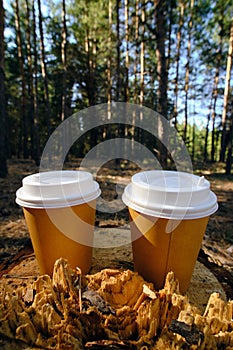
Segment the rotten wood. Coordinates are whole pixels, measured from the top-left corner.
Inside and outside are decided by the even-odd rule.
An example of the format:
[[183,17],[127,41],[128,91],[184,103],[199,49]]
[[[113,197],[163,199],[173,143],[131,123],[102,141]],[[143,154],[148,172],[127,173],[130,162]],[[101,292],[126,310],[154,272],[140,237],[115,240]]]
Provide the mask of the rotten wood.
[[82,300],[85,300],[89,302],[92,306],[96,306],[98,310],[104,314],[111,314],[115,315],[115,310],[111,307],[107,303],[100,295],[100,294],[93,290],[87,289],[82,295]]
[[173,320],[168,328],[168,329],[174,333],[178,334],[185,338],[186,341],[188,345],[200,345],[201,341],[204,339],[204,335],[203,332],[201,332],[195,324],[189,325],[183,322],[177,320]]
[[213,260],[210,255],[206,253],[203,249],[201,249],[198,256],[198,261],[208,268],[214,275],[218,280],[224,290],[226,294],[227,298],[233,300],[233,271],[231,271],[225,268],[221,265],[216,264]]
[[10,270],[28,257],[34,255],[33,249],[31,243],[25,247],[19,250],[17,254],[13,257],[11,255],[8,259],[4,259],[4,260],[0,265],[0,278],[4,276],[2,275],[7,275]]
[[136,346],[133,345],[123,341],[104,340],[101,340],[97,341],[87,342],[85,345],[85,349],[97,350],[102,349],[102,350],[106,350],[110,349],[115,350],[119,349],[132,350],[136,349]]

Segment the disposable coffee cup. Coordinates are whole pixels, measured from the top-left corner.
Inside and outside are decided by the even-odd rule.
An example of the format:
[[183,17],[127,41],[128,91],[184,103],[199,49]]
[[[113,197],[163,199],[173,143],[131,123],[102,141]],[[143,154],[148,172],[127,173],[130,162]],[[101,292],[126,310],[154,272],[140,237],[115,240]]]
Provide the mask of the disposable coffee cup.
[[37,173],[26,177],[22,181],[22,186],[16,193],[16,202],[23,207],[23,211],[30,235],[35,254],[41,274],[47,274],[52,275],[54,263],[58,258],[65,258],[73,268],[79,267],[83,273],[87,273],[90,269],[92,261],[92,254],[93,236],[96,206],[96,199],[100,194],[99,185],[94,181],[92,176],[89,172],[81,171],[76,171],[62,170]]
[[181,293],[185,293],[188,289],[202,241],[210,215],[214,213],[218,208],[216,195],[210,189],[210,183],[204,178],[189,173],[172,171],[152,170],[135,174],[131,179],[131,181],[125,188],[122,198],[123,202],[128,206],[130,217],[130,221],[134,267],[146,280],[153,282],[156,288],[159,289],[163,287],[167,273],[173,271],[175,276],[179,281],[180,289]]

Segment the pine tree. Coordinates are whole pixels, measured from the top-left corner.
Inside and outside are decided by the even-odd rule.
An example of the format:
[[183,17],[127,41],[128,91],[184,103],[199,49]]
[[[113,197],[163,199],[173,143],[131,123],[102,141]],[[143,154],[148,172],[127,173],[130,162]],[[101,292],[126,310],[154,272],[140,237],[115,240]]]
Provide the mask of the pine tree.
[[0,126],[1,124],[0,131],[0,165],[1,163],[0,170],[0,177],[6,177],[8,172],[7,163],[7,157],[6,134],[6,122],[5,89],[5,79],[4,56],[4,13],[3,2],[4,1],[0,0]]

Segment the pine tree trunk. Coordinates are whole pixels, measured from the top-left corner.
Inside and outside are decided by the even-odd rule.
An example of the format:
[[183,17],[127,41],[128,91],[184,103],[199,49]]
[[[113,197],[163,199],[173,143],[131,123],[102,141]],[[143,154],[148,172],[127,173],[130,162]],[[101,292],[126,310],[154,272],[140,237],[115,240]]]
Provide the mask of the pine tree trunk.
[[[225,120],[226,118],[230,103],[229,102],[229,100],[230,82],[231,78],[232,60],[233,52],[233,18],[232,20],[230,34],[229,46],[228,55],[227,65],[226,76],[226,82],[224,96],[224,108],[223,113]],[[230,174],[231,173],[232,161],[232,152],[233,132],[233,110],[232,103],[233,101],[231,99],[231,111],[230,115],[231,115],[229,122],[229,132],[227,145],[227,151],[226,170],[226,174]]]
[[225,18],[224,10],[223,1],[221,4],[221,11],[219,23],[220,28],[219,33],[219,50],[218,48],[216,67],[214,80],[214,84],[212,92],[212,96],[211,100],[213,101],[211,117],[212,121],[212,126],[211,145],[211,162],[215,162],[215,145],[216,133],[215,128],[216,110],[218,94],[219,77],[221,65],[222,53],[223,38],[224,28],[224,16]]
[[108,23],[109,27],[108,36],[108,49],[109,51],[107,63],[107,93],[108,113],[108,119],[111,119],[111,111],[112,91],[112,79],[111,74],[112,58],[112,54],[111,56],[112,50],[112,0],[109,0],[108,15]]
[[213,103],[212,110],[211,118],[212,120],[212,128],[211,147],[211,162],[214,162],[215,160],[215,125],[216,113],[216,109],[218,93],[219,74],[220,65],[221,59],[221,50],[220,48],[219,56],[216,69],[214,81],[214,86],[212,94]]
[[168,45],[166,63],[167,69],[168,75],[169,73],[171,61],[171,54],[172,38],[172,32],[173,14],[173,4],[172,2],[168,2],[168,8],[169,6],[168,13],[169,20],[168,31]]
[[38,137],[38,131],[35,127],[35,110],[36,106],[34,102],[35,102],[34,89],[34,77],[37,79],[36,75],[34,75],[33,66],[32,50],[31,41],[31,32],[34,32],[31,30],[30,17],[30,10],[28,0],[25,0],[26,12],[26,27],[27,51],[28,73],[28,91],[29,103],[28,118],[30,121],[30,127],[31,149],[31,156],[34,161],[35,161],[36,165],[39,165],[39,160]]
[[223,28],[223,20],[224,14],[222,10],[221,14],[221,18],[219,22],[221,28],[219,32],[220,36],[220,40],[219,47],[217,55],[217,60],[215,72],[214,81],[211,98],[211,105],[210,112],[208,116],[208,120],[207,122],[208,128],[206,131],[205,141],[204,156],[204,157],[205,162],[208,158],[207,146],[209,129],[209,125],[210,119],[212,120],[211,147],[211,162],[215,162],[215,127],[216,111],[216,107],[218,95],[219,73],[221,64],[222,48],[222,42],[223,40],[222,35],[224,31]]
[[28,82],[27,80],[28,96],[29,99],[28,104],[28,115],[30,122],[30,128],[31,148],[31,155],[33,159],[33,137],[34,139],[33,130],[33,123],[34,107],[33,86],[33,79],[32,64],[31,43],[31,38],[30,17],[30,11],[28,1],[29,0],[25,0],[26,26],[26,51],[28,66]]
[[67,86],[66,82],[67,74],[67,35],[66,16],[66,7],[65,0],[63,0],[62,3],[62,34],[61,51],[62,67],[63,71],[62,76],[62,101],[61,120],[63,121],[67,116]]
[[183,138],[184,142],[186,142],[187,136],[188,115],[188,110],[189,90],[189,82],[190,68],[191,48],[192,31],[193,23],[193,14],[194,0],[190,0],[190,16],[188,26],[188,40],[187,55],[187,59],[185,77],[185,94],[184,113],[184,119]]
[[[195,154],[196,138],[196,128],[195,121],[195,117],[193,119],[192,137],[192,161],[196,160],[195,159]],[[195,113],[193,114],[195,115]]]
[[145,61],[145,44],[144,40],[145,26],[145,0],[143,0],[141,3],[141,36],[140,55],[140,98],[140,104],[142,107],[144,100],[144,79]]
[[[134,104],[138,104],[138,72],[139,52],[139,0],[136,0],[135,5],[135,10],[134,21],[135,25],[134,34],[135,47],[134,54],[134,59],[133,70],[134,74],[133,89],[133,100]],[[132,117],[132,122],[131,135],[132,133],[131,140],[131,154],[133,155],[134,151],[134,147],[135,133],[135,128],[136,114],[135,110],[133,110]]]
[[[95,78],[96,71],[96,33],[95,35],[96,29],[96,24],[94,21],[93,25],[93,29],[92,32],[88,26],[86,27],[85,38],[85,51],[86,55],[87,73],[86,81],[87,93],[88,100],[89,106],[91,106],[95,105],[97,101],[96,100],[97,95],[96,88],[96,76]],[[89,143],[91,149],[95,147],[97,144],[98,138],[98,134],[96,129],[92,129],[90,132],[90,139]],[[88,8],[86,8],[86,14],[85,12],[86,19],[88,22],[89,11],[88,13]]]
[[211,98],[211,100],[209,112],[207,117],[207,121],[205,131],[204,149],[203,158],[204,156],[204,158],[205,163],[208,159],[208,145],[209,131],[209,127],[211,115],[212,105],[213,98]]
[[34,57],[33,72],[33,95],[34,115],[33,125],[34,141],[34,158],[37,165],[39,165],[40,153],[39,135],[38,120],[38,78],[37,80],[38,72],[38,57],[37,44],[36,23],[35,5],[33,0],[32,8],[33,20],[33,53]]
[[[233,20],[232,20],[230,33],[229,46],[228,54],[227,59],[226,75],[225,82],[224,99],[224,103],[222,115],[222,131],[221,146],[220,157],[220,161],[223,162],[225,161],[225,155],[227,147],[228,141],[228,136],[231,134],[227,125],[227,118],[228,102],[229,98],[230,82],[231,75],[232,59],[232,55],[233,35]],[[226,161],[229,162],[229,160]]]
[[5,94],[5,88],[4,83],[5,79],[4,62],[4,15],[3,0],[0,0],[0,165],[1,163],[0,170],[0,177],[2,178],[6,177],[8,172],[7,165],[7,150],[6,139],[6,117]]
[[179,87],[178,89],[179,83],[179,76],[180,60],[181,42],[182,32],[184,21],[184,5],[181,1],[179,4],[180,13],[179,11],[179,25],[177,33],[176,42],[177,40],[176,55],[176,73],[175,78],[174,97],[174,108],[173,112],[174,122],[174,126],[177,130],[177,126],[178,106],[178,97]]
[[50,118],[51,113],[50,108],[49,94],[48,83],[47,68],[45,56],[44,34],[43,31],[43,23],[41,7],[41,0],[38,0],[39,23],[40,40],[41,58],[41,67],[43,80],[44,88],[44,95],[46,111],[46,114],[47,130],[49,136],[50,134],[51,125]]
[[38,55],[37,44],[36,23],[35,4],[33,0],[32,6],[33,26],[33,54],[34,58],[33,71],[33,95],[34,115],[33,122],[34,144],[34,158],[37,165],[39,165],[40,153],[39,135],[38,118],[38,78],[37,80],[38,72]]
[[129,16],[128,11],[129,13],[128,4],[128,0],[126,0],[124,1],[125,19],[125,85],[124,83],[125,91],[125,99],[124,97],[125,102],[128,102],[129,100],[129,29],[128,18]]
[[[87,77],[86,85],[87,87],[87,94],[88,98],[89,106],[92,106],[96,104],[96,84],[95,80],[96,58],[96,50],[95,27],[95,23],[93,24],[94,28],[93,32],[90,31],[89,27],[86,28],[85,41],[85,49],[87,61],[87,72],[88,70]],[[88,18],[88,8],[85,14],[86,18]],[[93,135],[93,140],[96,136],[97,135]]]
[[118,102],[120,98],[120,88],[121,84],[120,71],[120,61],[121,57],[120,52],[120,0],[116,0],[116,10],[117,22],[116,26],[117,34],[116,32],[117,38],[117,48],[116,46],[117,52],[117,59],[116,66],[117,64],[116,71],[116,101]]
[[15,3],[15,21],[16,33],[17,43],[18,57],[20,69],[21,81],[22,90],[21,103],[22,126],[23,156],[25,159],[29,157],[28,142],[28,127],[27,114],[26,107],[27,109],[26,92],[26,80],[25,76],[24,59],[22,44],[21,26],[20,24],[19,5],[18,0],[16,0]]
[[[165,44],[166,36],[166,0],[155,0],[154,3],[155,7],[156,27],[156,42],[157,46],[156,48],[157,66],[158,86],[159,84],[158,93],[158,104],[157,111],[165,118],[167,118],[167,111],[168,106],[167,97],[168,74],[166,64]],[[158,127],[158,133],[160,141],[158,145],[158,154],[160,163],[163,168],[166,168],[167,164],[167,150],[163,143],[167,144],[166,143],[166,139],[168,136],[163,123],[162,119],[160,119]]]
[[135,15],[134,19],[135,23],[135,29],[134,31],[135,35],[134,40],[135,38],[135,43],[134,60],[134,64],[133,68],[134,72],[134,91],[133,100],[136,105],[138,102],[138,70],[139,52],[139,0],[136,0],[135,7]]

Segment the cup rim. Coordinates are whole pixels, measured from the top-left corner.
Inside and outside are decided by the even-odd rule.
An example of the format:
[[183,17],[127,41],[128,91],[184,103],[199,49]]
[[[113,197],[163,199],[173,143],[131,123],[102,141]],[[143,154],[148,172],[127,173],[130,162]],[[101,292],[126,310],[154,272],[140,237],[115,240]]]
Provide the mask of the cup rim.
[[[148,170],[150,171],[139,172],[132,176],[131,181],[125,188],[122,197],[123,202],[129,207],[141,213],[156,217],[171,219],[185,220],[206,217],[214,213],[218,209],[217,198],[215,194],[210,189],[210,185],[208,181],[202,177],[197,176],[190,173],[170,171],[168,170],[163,171],[159,170]],[[175,175],[178,179],[178,176],[182,176],[191,181],[190,186],[182,187],[181,182],[180,178],[177,184],[177,178],[175,182],[176,187],[166,187],[166,179]],[[160,175],[165,177],[164,178],[163,186],[156,185],[156,182],[161,183]],[[143,183],[144,179],[148,182]],[[152,186],[150,181],[152,178]]]
[[[83,204],[91,201],[100,196],[101,191],[98,183],[94,181],[91,173],[85,171],[75,170],[60,170],[56,171],[51,171],[32,174],[26,177],[22,181],[22,187],[16,191],[16,203],[21,206],[24,207],[43,209],[50,208],[60,208]],[[43,181],[47,179],[47,182]]]

